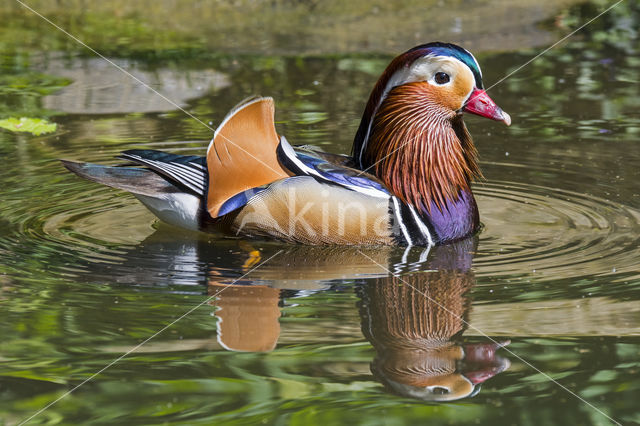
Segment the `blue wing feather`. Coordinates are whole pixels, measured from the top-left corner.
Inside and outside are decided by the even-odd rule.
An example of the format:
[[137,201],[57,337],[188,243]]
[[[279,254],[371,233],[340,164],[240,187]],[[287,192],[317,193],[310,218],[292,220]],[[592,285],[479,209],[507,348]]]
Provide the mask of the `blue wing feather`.
[[389,198],[391,194],[381,181],[372,175],[348,166],[351,162],[350,157],[324,154],[305,147],[292,148],[283,136],[278,149],[278,158],[282,164],[294,174],[302,176],[311,176],[321,181],[338,185],[362,193],[377,197]]
[[268,188],[269,185],[253,188],[244,191],[233,196],[224,202],[220,207],[218,215],[222,216],[240,208],[245,206],[252,197],[257,194]]

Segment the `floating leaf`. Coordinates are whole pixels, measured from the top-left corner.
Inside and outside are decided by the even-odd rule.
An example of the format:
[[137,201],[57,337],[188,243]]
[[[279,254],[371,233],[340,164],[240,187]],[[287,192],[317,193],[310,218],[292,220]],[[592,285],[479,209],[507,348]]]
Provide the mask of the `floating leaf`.
[[23,118],[11,118],[0,120],[0,127],[15,132],[27,132],[37,136],[42,134],[54,132],[57,127],[57,123],[51,123],[46,120],[42,119],[22,117]]

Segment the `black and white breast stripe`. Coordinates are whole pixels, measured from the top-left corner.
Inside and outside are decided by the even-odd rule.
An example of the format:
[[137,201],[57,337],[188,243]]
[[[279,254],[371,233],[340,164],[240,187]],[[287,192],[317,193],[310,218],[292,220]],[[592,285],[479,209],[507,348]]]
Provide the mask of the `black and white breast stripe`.
[[146,166],[158,173],[180,184],[201,196],[205,195],[207,187],[207,170],[202,157],[173,155],[164,153],[162,156],[155,155],[156,151],[134,150],[122,152],[120,157]]
[[397,236],[403,238],[407,245],[425,246],[428,247],[435,245],[438,241],[437,235],[434,230],[432,225],[427,221],[423,220],[414,207],[404,203],[395,196],[392,196],[390,202],[390,209],[394,218],[394,222],[398,227]]

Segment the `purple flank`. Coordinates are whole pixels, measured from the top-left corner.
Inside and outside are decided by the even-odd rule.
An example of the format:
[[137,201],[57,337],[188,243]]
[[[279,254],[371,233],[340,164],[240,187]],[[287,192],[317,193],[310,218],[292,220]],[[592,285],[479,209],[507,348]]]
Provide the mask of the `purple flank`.
[[441,212],[434,203],[431,207],[431,213],[423,212],[423,215],[427,217],[433,226],[435,231],[442,242],[457,240],[471,235],[478,230],[479,224],[479,215],[476,202],[470,191],[461,191],[458,201],[447,201],[446,207]]

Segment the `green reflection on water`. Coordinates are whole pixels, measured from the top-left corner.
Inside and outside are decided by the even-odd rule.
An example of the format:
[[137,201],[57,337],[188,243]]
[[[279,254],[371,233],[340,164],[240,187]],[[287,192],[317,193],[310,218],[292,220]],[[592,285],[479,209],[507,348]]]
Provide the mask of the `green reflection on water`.
[[[638,340],[640,275],[638,268],[638,193],[639,76],[637,3],[625,2],[559,49],[550,52],[492,91],[492,95],[514,118],[514,126],[507,130],[477,119],[466,120],[481,152],[487,184],[478,186],[485,226],[473,264],[476,281],[469,295],[471,322],[493,336],[512,339],[511,350],[621,422],[640,421],[637,407],[640,345]],[[24,419],[204,299],[210,277],[239,277],[247,253],[234,241],[184,234],[158,225],[131,197],[78,180],[62,171],[55,158],[108,161],[122,149],[145,147],[183,152],[203,152],[211,131],[173,108],[145,113],[66,113],[43,107],[43,99],[72,83],[69,79],[32,69],[37,59],[17,48],[25,34],[42,34],[39,25],[16,21],[4,33],[2,49],[15,52],[3,57],[0,81],[0,113],[49,117],[60,124],[60,134],[48,138],[0,133],[0,152],[6,163],[0,173],[0,302],[3,310],[0,379],[0,418],[8,425]],[[278,285],[279,327],[276,350],[264,353],[229,352],[220,348],[215,306],[207,304],[104,373],[36,419],[53,423],[151,423],[386,424],[429,423],[440,424],[608,424],[606,419],[507,353],[512,367],[486,381],[477,397],[447,404],[426,403],[389,393],[370,371],[377,349],[364,337],[358,305],[363,301],[357,289],[372,285],[375,279],[327,277],[337,262],[320,263],[299,273],[315,286],[309,291],[287,289],[282,273],[298,260],[320,256],[290,254],[246,283]],[[214,70],[226,75],[231,84],[218,86],[184,102],[189,111],[215,125],[237,101],[253,93],[275,96],[279,130],[293,143],[313,143],[335,152],[347,152],[370,88],[390,55],[241,55],[206,49],[195,39],[169,32],[160,39],[134,17],[119,21],[90,18],[88,32],[119,40],[112,49],[152,74],[170,69],[196,77]],[[497,54],[478,54],[488,86],[538,52],[532,50]],[[593,2],[564,9],[555,22],[563,34],[597,13],[605,3]],[[67,40],[55,36],[48,47],[76,51]],[[507,187],[516,183],[517,203],[503,203]],[[286,246],[256,243],[264,257]],[[486,341],[468,328],[461,342],[478,343]],[[546,194],[550,201],[547,210],[527,210],[529,205],[542,205]],[[79,59],[72,54],[61,59],[75,65]],[[353,272],[363,265],[354,260],[347,268]]]

